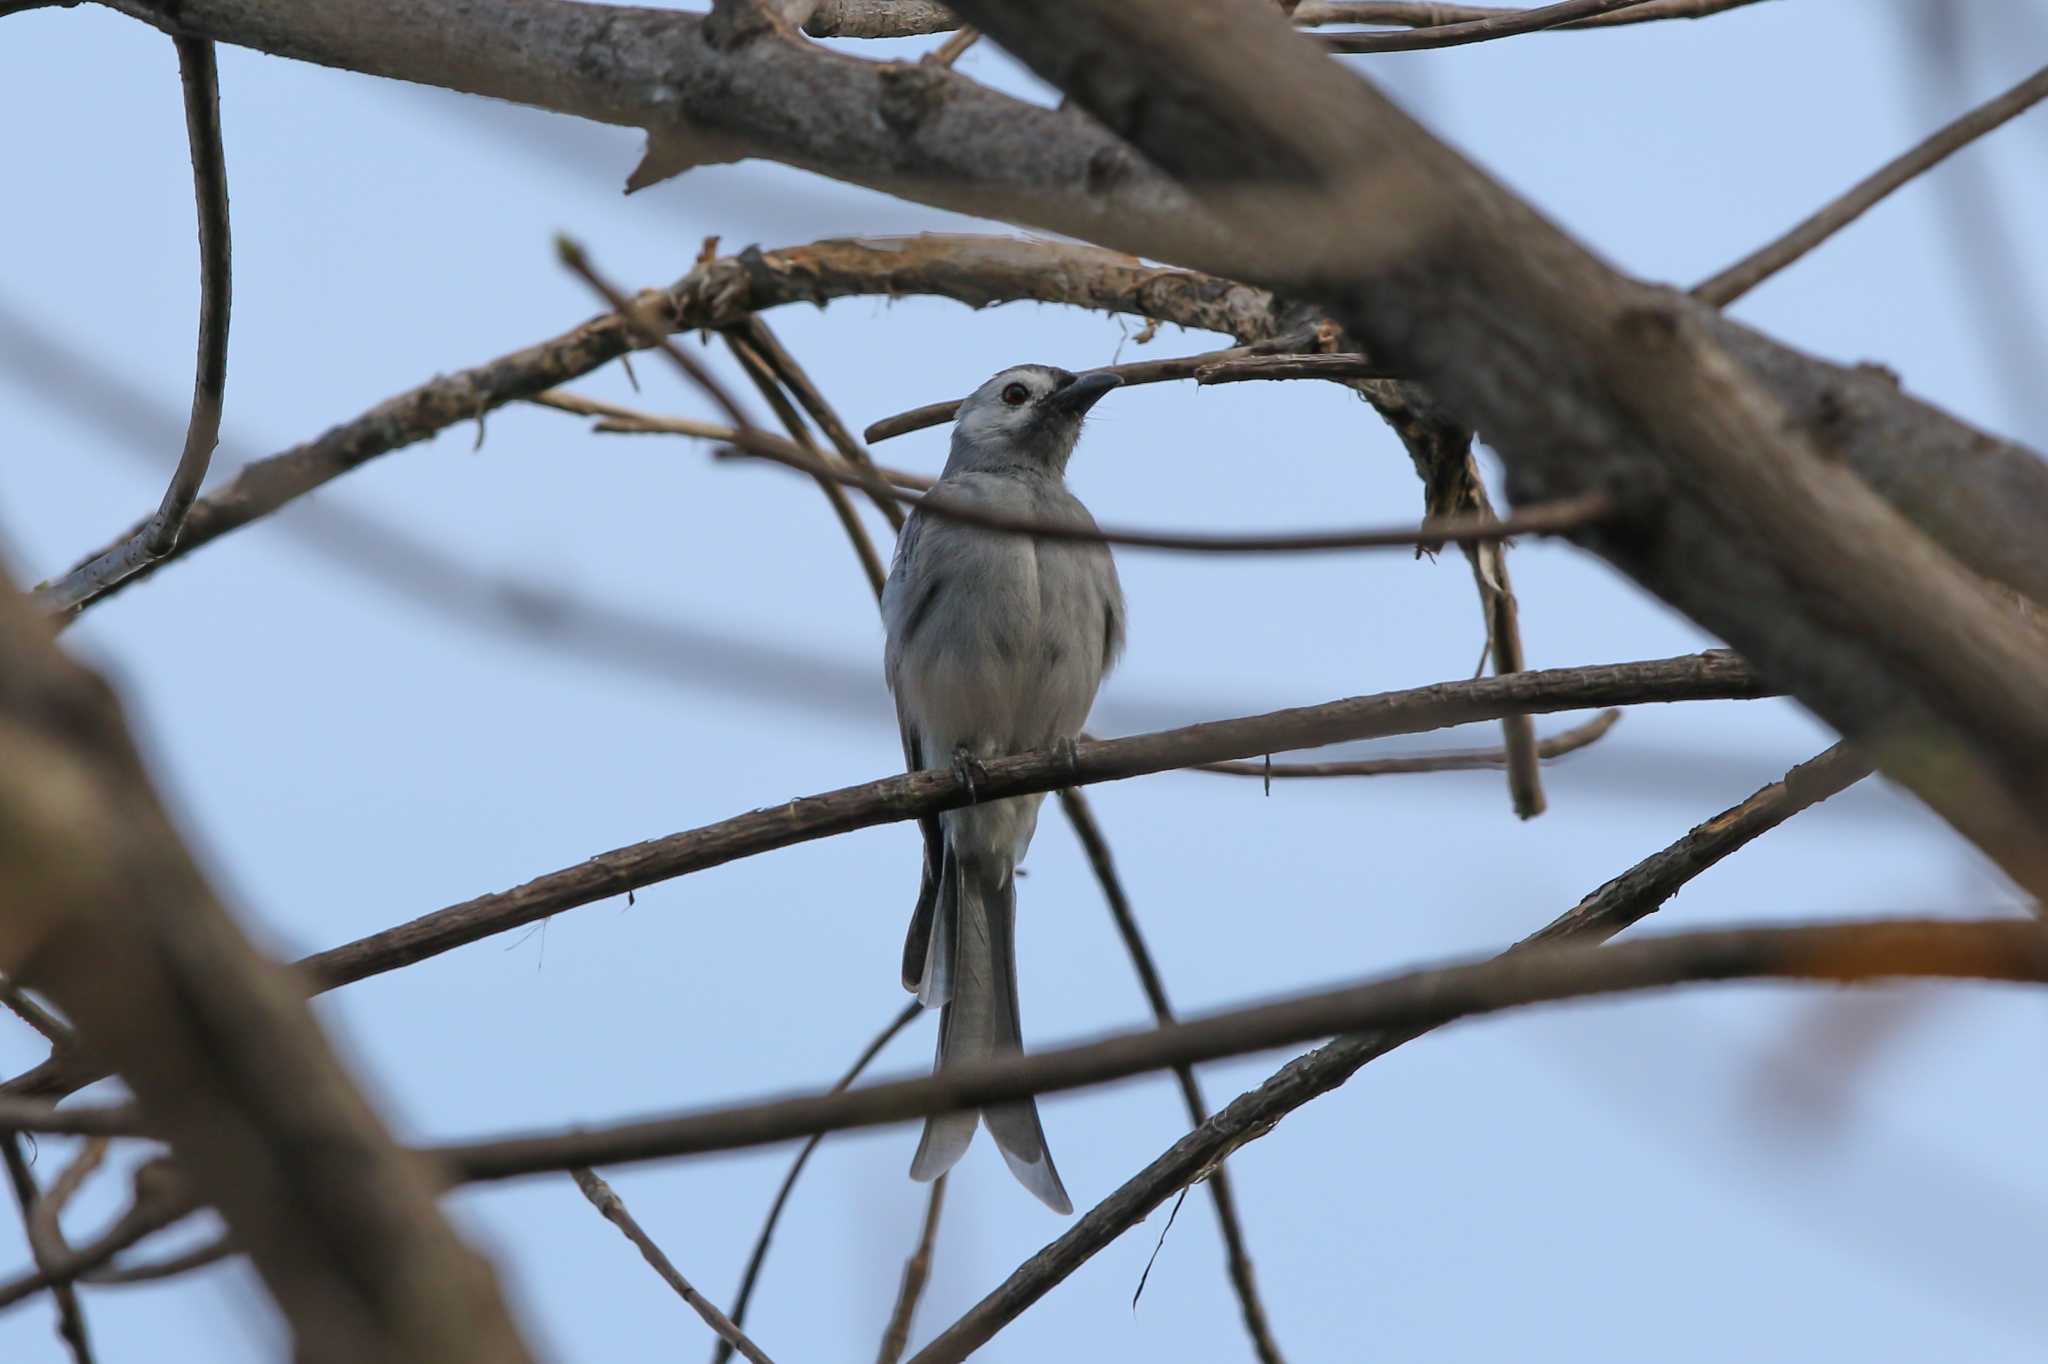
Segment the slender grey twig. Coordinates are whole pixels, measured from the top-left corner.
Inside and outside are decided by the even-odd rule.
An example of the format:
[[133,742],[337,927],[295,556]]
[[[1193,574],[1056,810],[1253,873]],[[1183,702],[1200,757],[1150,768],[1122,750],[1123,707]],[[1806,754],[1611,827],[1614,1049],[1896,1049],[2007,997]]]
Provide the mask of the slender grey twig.
[[752,1364],[772,1364],[771,1360],[728,1318],[694,1288],[632,1216],[612,1187],[591,1169],[580,1167],[569,1170],[578,1187],[597,1210],[617,1227],[638,1250],[646,1261],[721,1338],[727,1340]]
[[[1164,1026],[1175,1018],[1159,971],[1114,866],[1112,853],[1091,807],[1080,790],[1068,787],[1058,794],[1103,888],[1112,916],[1156,1020]],[[1254,1350],[1262,1364],[1284,1364],[1256,1283],[1249,1250],[1238,1212],[1233,1183],[1223,1163],[1218,1162],[1207,1179],[1226,1252],[1227,1267]],[[1173,1070],[1193,1127],[1199,1129],[1211,1114],[1192,1066],[1180,1065]]]
[[1694,287],[1693,295],[1715,306],[1727,306],[1828,239],[1884,198],[1979,137],[1998,128],[2048,96],[2048,66],[2018,85],[1958,118],[1840,195],[1783,235]]
[[[1353,1031],[1289,1062],[1264,1083],[1230,1103],[1199,1129],[1158,1157],[1011,1274],[1009,1278],[922,1351],[912,1364],[957,1364],[1087,1260],[1226,1155],[1267,1132],[1287,1114],[1343,1084],[1363,1066],[1428,1031],[1426,1024]],[[1869,763],[1839,744],[1688,833],[1605,884],[1496,961],[1509,963],[1530,953],[1540,943],[1598,944],[1657,910],[1693,878],[1789,818],[1868,776]]]
[[1459,23],[1397,32],[1316,35],[1329,52],[1344,54],[1410,51],[1449,47],[1532,33],[1642,5],[1647,0],[1563,0],[1559,3]]
[[[42,1197],[28,1164],[19,1132],[7,1132],[0,1140],[0,1155],[4,1160],[28,1241],[40,1272],[54,1267],[45,1263],[29,1230],[32,1226]],[[87,1326],[75,1288],[68,1281],[51,1284],[57,1315],[57,1334],[64,1342],[76,1364],[94,1364]]]
[[[1265,779],[1361,777],[1502,768],[1508,764],[1509,754],[1502,748],[1404,755],[1347,761],[1282,763],[1236,760],[1201,765],[1192,770]],[[1620,719],[1622,712],[1611,708],[1587,722],[1537,743],[1536,754],[1547,761],[1598,742]]]
[[917,1246],[906,1263],[898,1295],[878,1351],[878,1364],[897,1364],[906,1348],[916,1309],[929,1279],[935,1241],[948,1176],[940,1175],[932,1184]]
[[[753,1247],[734,1302],[732,1318],[736,1326],[743,1323],[775,1230],[799,1176],[823,1138],[822,1133],[808,1139],[798,1151],[776,1194]],[[886,1027],[879,1033],[828,1092],[839,1092],[849,1087],[897,1034],[923,1013],[922,1006],[913,1000],[902,1008]],[[712,1354],[712,1364],[726,1364],[733,1350],[733,1345],[722,1337]]]
[[218,438],[224,397],[231,294],[231,242],[226,177],[220,125],[218,77],[212,41],[176,35],[197,210],[201,261],[201,300],[194,393],[184,446],[175,472],[155,515],[119,545],[35,590],[34,598],[43,609],[68,616],[171,553],[203,482]]

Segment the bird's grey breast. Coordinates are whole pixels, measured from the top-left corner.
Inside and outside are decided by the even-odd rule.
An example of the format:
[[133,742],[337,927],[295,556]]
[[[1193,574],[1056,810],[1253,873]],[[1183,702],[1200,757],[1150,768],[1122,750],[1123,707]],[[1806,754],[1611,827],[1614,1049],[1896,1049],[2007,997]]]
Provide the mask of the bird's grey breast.
[[[991,753],[1034,747],[1078,733],[1122,638],[1122,606],[1114,566],[1104,545],[992,531],[918,512],[905,529],[884,601],[889,679],[907,716],[914,716],[935,742]],[[1090,514],[1056,478],[1025,471],[1015,474],[979,471],[946,477],[934,490],[947,500],[1049,524],[1094,529]]]

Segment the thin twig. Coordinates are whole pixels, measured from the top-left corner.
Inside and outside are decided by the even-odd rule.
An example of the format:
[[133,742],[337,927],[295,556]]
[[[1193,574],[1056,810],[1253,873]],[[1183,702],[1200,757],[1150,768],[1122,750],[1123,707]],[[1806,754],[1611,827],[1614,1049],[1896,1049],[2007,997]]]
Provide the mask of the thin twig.
[[75,1031],[32,997],[11,977],[0,972],[0,1004],[45,1038],[54,1050],[62,1051],[76,1045]]
[[2048,96],[2048,66],[2019,85],[1963,115],[1852,187],[1777,239],[1694,287],[1693,295],[1715,306],[1726,306],[1822,243],[1891,193],[1978,138],[1994,130]]
[[1559,3],[1454,24],[1383,33],[1317,34],[1316,38],[1328,51],[1340,54],[1394,52],[1444,48],[1532,33],[1642,5],[1647,0],[1563,0]]
[[[799,1176],[823,1138],[823,1133],[807,1139],[793,1160],[777,1192],[755,1242],[734,1301],[732,1319],[736,1326],[743,1324],[775,1230]],[[923,1013],[922,1006],[913,1000],[902,1008],[891,1021],[871,1042],[828,1092],[841,1092],[857,1079],[895,1036]],[[712,1354],[712,1364],[726,1364],[733,1350],[731,1343],[722,1337]]]
[[[591,431],[600,434],[668,434],[732,444],[739,438],[736,429],[726,425],[647,412],[564,390],[548,390],[526,400],[532,404],[567,413],[596,419]],[[875,472],[893,486],[915,492],[928,491],[936,479],[889,466],[871,465]],[[892,497],[882,500],[898,527],[904,518],[902,506]],[[716,457],[747,458],[737,451],[713,451]]]
[[[1268,1131],[1287,1114],[1343,1084],[1363,1066],[1423,1034],[1425,1027],[1377,1028],[1343,1036],[1289,1062],[1263,1084],[1229,1104],[1200,1129],[1158,1157],[1024,1264],[922,1352],[911,1364],[957,1364],[1086,1261],[1226,1155]],[[1868,776],[1869,763],[1839,744],[1612,879],[1498,960],[1512,960],[1545,943],[1597,944],[1655,912],[1691,880],[1785,820]]]
[[964,25],[952,33],[940,46],[924,56],[920,61],[925,65],[945,68],[953,66],[961,55],[976,42],[981,35],[977,29]]
[[[1275,763],[1268,761],[1229,761],[1202,765],[1192,770],[1265,779],[1359,777],[1505,768],[1510,758],[1504,747],[1417,754],[1348,761]],[[1536,756],[1548,761],[1583,748],[1602,738],[1620,720],[1622,712],[1611,708],[1593,719],[1537,743]]]
[[212,1240],[154,1261],[105,1267],[80,1275],[83,1280],[97,1286],[120,1286],[157,1282],[201,1269],[242,1253],[242,1246],[231,1233],[223,1232]]
[[[44,1262],[30,1233],[41,1199],[18,1133],[8,1132],[0,1141],[0,1155],[4,1160],[28,1241],[40,1272],[53,1267]],[[76,1291],[69,1282],[52,1284],[53,1296],[57,1311],[57,1334],[65,1343],[75,1364],[94,1364],[87,1327]]]
[[218,438],[224,398],[231,295],[231,253],[228,199],[220,121],[218,81],[214,45],[208,39],[174,36],[179,62],[197,209],[201,267],[201,299],[194,392],[185,441],[179,462],[157,512],[125,542],[35,591],[34,598],[43,610],[70,615],[171,553],[205,477]]
[[37,1203],[27,1222],[28,1238],[37,1263],[43,1269],[70,1261],[75,1256],[63,1234],[61,1219],[65,1209],[95,1171],[103,1164],[109,1148],[109,1139],[102,1136],[87,1139]]
[[553,1172],[593,1159],[631,1163],[759,1147],[819,1132],[871,1127],[1110,1083],[1170,1067],[1250,1054],[1336,1034],[1427,1031],[1450,1022],[1526,1006],[1703,983],[1771,979],[1845,984],[1916,979],[2048,984],[2048,931],[2032,920],[1891,919],[1794,926],[1755,926],[1645,937],[1606,947],[1539,947],[1509,955],[1418,971],[1074,1046],[965,1064],[930,1076],[869,1085],[836,1095],[790,1098],[663,1118],[436,1148],[433,1152],[464,1182],[487,1182]]
[[[1308,355],[1278,354],[1308,343],[1312,338],[1305,333],[1190,355],[1119,363],[1089,369],[1086,373],[1115,374],[1126,387],[1189,380],[1205,385],[1255,379],[1320,378],[1335,380],[1390,377],[1390,371],[1357,355]],[[864,439],[872,444],[953,421],[964,398],[925,405],[876,420],[863,431]]]
[[935,1241],[947,1180],[942,1174],[932,1184],[917,1246],[906,1263],[898,1295],[878,1351],[878,1364],[897,1364],[906,1348],[916,1309],[929,1279]]
[[136,1197],[113,1226],[92,1243],[75,1251],[67,1263],[39,1269],[0,1286],[0,1310],[39,1292],[72,1282],[110,1262],[115,1255],[194,1212],[198,1206],[165,1162],[159,1161],[144,1167],[135,1175]]
[[569,1171],[579,1188],[595,1208],[636,1246],[645,1260],[720,1337],[728,1341],[752,1364],[772,1364],[771,1360],[728,1318],[694,1288],[632,1216],[611,1186],[591,1169],[579,1166]]
[[[1300,28],[1352,23],[1426,29],[1529,14],[1529,9],[1409,0],[1304,0],[1291,11],[1293,22]],[[1758,0],[1651,0],[1641,4],[1549,27],[1546,31],[1580,31],[1666,20],[1703,18],[1752,4]]]
[[[865,446],[854,436],[822,392],[758,313],[749,317],[749,337],[764,360],[850,466],[875,473],[900,486],[929,487],[930,480],[878,468]],[[893,530],[900,530],[906,518],[902,509],[891,497],[871,495],[871,501]]]
[[1519,712],[1542,713],[1659,701],[1753,698],[1777,693],[1741,660],[1723,650],[1663,660],[1600,667],[1542,670],[1442,684],[1075,746],[987,759],[972,783],[950,767],[894,776],[750,812],[700,828],[603,852],[504,892],[484,895],[300,960],[297,967],[314,994],[389,971],[569,909],[712,866],[861,828],[916,819],[970,803],[1136,776],[1223,760],[1438,729]]
[[[1062,789],[1059,797],[1103,889],[1114,921],[1156,1020],[1163,1025],[1175,1021],[1160,973],[1115,869],[1112,853],[1088,802],[1077,788]],[[1261,1364],[1285,1364],[1258,1291],[1245,1235],[1238,1214],[1233,1183],[1223,1163],[1217,1163],[1208,1180],[1226,1252],[1227,1267],[1247,1331]],[[1193,1128],[1200,1128],[1211,1113],[1191,1065],[1173,1068]]]
[[[775,372],[754,344],[745,327],[730,330],[724,334],[732,353],[799,449],[815,464],[828,467],[828,461],[811,437],[803,419],[781,387]],[[880,599],[888,572],[841,482],[823,473],[813,476],[855,552],[875,596]]]
[[1619,517],[1625,500],[1602,490],[1520,507],[1503,519],[1488,514],[1427,519],[1416,528],[1267,533],[1162,532],[1129,527],[1089,527],[994,511],[982,505],[935,491],[919,494],[885,485],[874,473],[849,471],[827,464],[790,443],[742,432],[730,449],[789,467],[807,474],[873,490],[878,489],[931,515],[980,528],[1043,539],[1192,553],[1315,553],[1348,550],[1412,548],[1422,543],[1492,543],[1525,534],[1570,534]]

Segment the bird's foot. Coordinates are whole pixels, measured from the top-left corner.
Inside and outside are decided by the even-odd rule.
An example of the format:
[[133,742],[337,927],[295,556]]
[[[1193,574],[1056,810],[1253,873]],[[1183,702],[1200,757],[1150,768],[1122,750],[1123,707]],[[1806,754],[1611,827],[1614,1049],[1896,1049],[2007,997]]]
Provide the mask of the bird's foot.
[[979,803],[977,779],[986,779],[988,773],[979,758],[965,747],[954,750],[952,770],[965,786],[969,804]]
[[1071,784],[1077,784],[1080,776],[1077,742],[1073,737],[1065,737],[1055,741],[1054,750],[1064,765]]

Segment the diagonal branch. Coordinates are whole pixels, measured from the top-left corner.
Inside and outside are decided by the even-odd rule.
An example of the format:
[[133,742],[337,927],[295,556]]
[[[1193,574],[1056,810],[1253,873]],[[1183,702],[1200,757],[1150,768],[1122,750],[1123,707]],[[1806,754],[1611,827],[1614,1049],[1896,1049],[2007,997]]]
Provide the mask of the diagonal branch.
[[[912,1364],[951,1364],[972,1352],[1066,1277],[1180,1189],[1243,1144],[1261,1136],[1288,1113],[1339,1086],[1369,1062],[1421,1035],[1422,1028],[1378,1028],[1343,1036],[1290,1063],[1149,1164],[1030,1260],[926,1348]],[[1868,773],[1868,765],[1839,745],[1787,774],[1607,883],[1501,959],[1522,955],[1533,942],[1600,943],[1655,911],[1689,881],[1783,821],[1855,783]]]
[[575,907],[738,859],[875,825],[906,821],[969,803],[1160,772],[1209,762],[1347,741],[1421,732],[1523,712],[1535,713],[1660,701],[1753,698],[1773,692],[1744,663],[1723,651],[1642,663],[1537,671],[1386,693],[1114,740],[1078,742],[1070,751],[1044,751],[987,760],[969,792],[966,780],[951,768],[910,773],[800,799],[685,832],[604,852],[501,893],[484,895],[307,958],[297,964],[315,993],[389,971]]
[[180,35],[173,37],[179,60],[197,210],[201,265],[201,299],[194,393],[184,446],[173,477],[156,513],[121,543],[35,591],[36,604],[52,612],[71,615],[171,554],[204,479],[219,436],[225,384],[231,292],[231,253],[229,211],[219,112],[219,89],[213,42]]
[[[31,1172],[19,1133],[10,1132],[0,1138],[0,1150],[25,1228],[32,1228],[43,1198]],[[76,1364],[94,1364],[87,1327],[75,1288],[71,1282],[52,1282],[51,1288],[57,1311],[57,1331]],[[49,1274],[59,1266],[46,1258],[32,1233],[27,1236],[40,1274]]]
[[917,1246],[906,1263],[898,1295],[885,1329],[878,1353],[878,1364],[897,1364],[906,1348],[916,1309],[929,1278],[937,1228],[948,1178],[942,1174],[932,1184]]
[[[1062,803],[1105,892],[1114,921],[1156,1020],[1163,1025],[1176,1021],[1162,979],[1115,869],[1111,851],[1086,799],[1077,788],[1060,791]],[[1228,1270],[1253,1347],[1262,1364],[1284,1364],[1255,1281],[1252,1263],[1238,1212],[1233,1180],[1220,1161],[1206,1179],[1213,1200],[1226,1253]],[[1191,1065],[1173,1067],[1193,1127],[1199,1129],[1211,1113]]]
[[1914,527],[1823,448],[1731,349],[1701,303],[1624,278],[1404,115],[1353,72],[1310,51],[1274,10],[1216,0],[1169,4],[1167,0],[956,0],[957,11],[1188,186],[1240,241],[1233,272],[1308,293],[1372,353],[1414,371],[1468,425],[1486,432],[1507,465],[1518,499],[1553,497],[1626,470],[1667,481],[1656,534],[1593,529],[1575,538],[1756,661],[2030,890],[2048,895],[2048,635],[2029,629],[2018,608]]
[[[587,1128],[440,1147],[432,1152],[463,1182],[489,1182],[557,1171],[590,1160],[627,1163],[758,1147],[815,1133],[869,1127],[1112,1082],[1169,1067],[1243,1055],[1331,1035],[1371,1030],[1414,1035],[1454,1021],[1515,1008],[1695,983],[1771,979],[1842,983],[1929,979],[2048,984],[2048,931],[2030,920],[1903,920],[1713,930],[1646,937],[1604,948],[1541,946],[1477,962],[1427,969],[1070,1047],[983,1061],[921,1078],[874,1084],[835,1095],[798,1097],[601,1128]],[[959,1358],[956,1333],[950,1329],[917,1357],[924,1361]]]
[[2014,88],[1958,118],[1861,181],[1780,237],[1692,288],[1692,295],[1719,308],[1733,302],[1843,229],[1885,197],[1978,138],[1998,128],[2048,96],[2048,68],[2044,68]]
[[575,1167],[569,1171],[588,1201],[636,1247],[647,1262],[720,1337],[729,1342],[753,1364],[772,1364],[771,1360],[729,1319],[694,1288],[632,1216],[611,1186],[588,1167]]
[[[822,1133],[808,1139],[799,1150],[776,1193],[750,1255],[734,1300],[732,1319],[736,1326],[743,1323],[775,1230],[797,1180],[823,1138]],[[922,1006],[914,1000],[902,1008],[892,1020],[868,1046],[827,1093],[843,1092],[857,1079],[895,1036],[923,1013]],[[733,1350],[732,1342],[722,1338],[713,1352],[711,1364],[726,1364]]]

